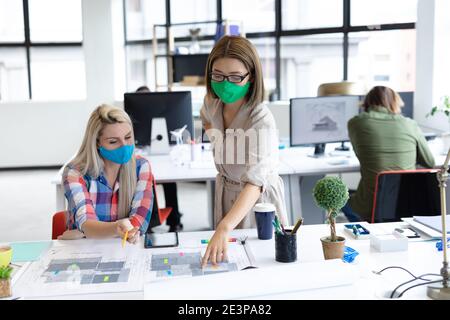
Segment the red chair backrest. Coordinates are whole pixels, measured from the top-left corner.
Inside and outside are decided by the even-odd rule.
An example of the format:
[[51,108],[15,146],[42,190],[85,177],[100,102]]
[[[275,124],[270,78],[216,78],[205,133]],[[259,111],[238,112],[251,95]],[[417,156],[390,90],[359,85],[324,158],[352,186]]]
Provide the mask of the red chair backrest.
[[152,214],[149,225],[149,229],[156,226],[163,224],[165,222],[172,211],[172,208],[169,207],[165,208],[160,208],[158,204],[157,194],[156,189],[156,181],[153,177],[153,191],[154,201],[152,210]]
[[62,235],[67,229],[66,220],[66,213],[65,211],[62,211],[58,212],[53,215],[52,224],[52,240],[56,240],[58,236]]

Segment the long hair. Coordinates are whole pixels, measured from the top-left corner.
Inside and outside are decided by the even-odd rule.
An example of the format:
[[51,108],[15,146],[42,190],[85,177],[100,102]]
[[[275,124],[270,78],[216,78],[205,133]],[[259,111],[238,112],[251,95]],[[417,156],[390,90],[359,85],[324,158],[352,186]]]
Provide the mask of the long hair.
[[[104,167],[104,162],[98,151],[99,143],[99,139],[105,126],[109,124],[122,123],[128,123],[133,130],[132,123],[127,113],[122,109],[103,104],[96,108],[92,113],[88,122],[82,143],[75,157],[68,164],[78,169],[82,175],[88,175],[96,179],[100,175]],[[125,164],[121,165],[118,177],[120,183],[118,205],[118,219],[127,218],[130,212],[132,199],[135,191],[137,182],[136,171],[136,161],[134,155],[131,160]]]
[[376,106],[380,106],[384,107],[388,109],[390,113],[398,114],[401,113],[401,109],[404,105],[403,101],[397,92],[388,87],[382,86],[374,86],[369,92],[366,96],[362,105],[364,111],[368,111],[372,107]]
[[240,60],[245,66],[250,73],[250,78],[252,81],[247,95],[248,99],[248,106],[253,107],[263,102],[264,98],[264,84],[261,63],[256,49],[250,41],[240,36],[223,36],[215,45],[208,57],[205,73],[205,79],[207,87],[207,95],[218,98],[211,88],[211,74],[213,65],[216,60],[222,58],[232,58]]

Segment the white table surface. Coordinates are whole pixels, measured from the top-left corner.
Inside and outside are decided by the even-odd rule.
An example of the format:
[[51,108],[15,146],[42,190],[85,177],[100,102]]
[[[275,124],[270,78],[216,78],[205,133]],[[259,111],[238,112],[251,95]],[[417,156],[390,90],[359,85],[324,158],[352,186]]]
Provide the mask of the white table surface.
[[[259,299],[384,299],[385,294],[399,284],[410,279],[409,275],[402,271],[395,269],[386,271],[379,275],[375,275],[372,271],[378,271],[386,267],[395,265],[404,267],[417,275],[428,273],[438,273],[442,265],[442,252],[438,252],[435,246],[435,242],[425,241],[410,241],[408,251],[379,253],[370,247],[370,240],[354,240],[347,236],[346,245],[358,251],[359,255],[354,262],[360,273],[359,280],[351,286],[346,286],[303,291],[286,294],[271,295],[264,297],[257,297]],[[323,261],[323,257],[320,237],[330,234],[328,225],[307,225],[300,228],[297,241],[298,260],[293,264],[301,264],[307,262]],[[275,261],[274,240],[258,240],[255,229],[233,230],[230,236],[237,237],[248,235],[248,241],[256,261],[256,265],[260,268],[278,266],[283,264]],[[143,299],[144,296],[143,292],[98,294],[48,297],[44,299]],[[373,233],[388,233],[403,223],[363,224]],[[211,236],[213,232],[188,232],[180,233],[180,246],[187,241],[205,239]],[[422,286],[406,293],[403,299],[426,299],[426,286]],[[343,231],[343,224],[337,224],[337,234],[346,235]],[[76,240],[80,243],[91,240]],[[72,245],[77,242],[71,242]],[[16,274],[20,275],[20,271]]]

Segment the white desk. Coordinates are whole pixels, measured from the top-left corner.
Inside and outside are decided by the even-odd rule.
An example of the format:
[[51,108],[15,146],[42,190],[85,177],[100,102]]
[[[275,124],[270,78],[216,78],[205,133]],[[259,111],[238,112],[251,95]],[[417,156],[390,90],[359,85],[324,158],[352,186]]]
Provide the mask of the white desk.
[[[207,188],[207,203],[209,215],[209,224],[212,230],[213,222],[214,199],[215,189],[215,179],[218,172],[212,162],[210,167],[202,168],[191,168],[189,164],[181,165],[175,165],[171,159],[170,155],[150,155],[142,154],[149,160],[155,180],[159,183],[178,182],[186,182],[205,181]],[[56,211],[60,211],[65,210],[66,200],[65,202],[64,190],[61,181],[62,172],[60,170],[56,176],[52,179],[51,183],[55,185],[56,189]],[[279,173],[283,180],[285,189],[289,190],[290,183],[289,176],[295,172],[290,166],[280,161]],[[286,204],[288,208],[291,203],[291,193],[286,191],[285,196]],[[206,153],[212,153],[209,151],[203,151]],[[211,161],[214,161],[211,154]],[[293,210],[288,209],[291,213]]]
[[[335,157],[314,158],[307,155],[314,153],[312,148],[297,147],[280,150],[280,162],[279,173],[284,182],[286,204],[290,221],[296,221],[298,217],[306,215],[307,224],[323,223],[326,214],[316,206],[311,191],[317,180],[330,173],[338,173],[359,172],[359,162],[352,152],[347,152]],[[213,225],[214,191],[214,182],[217,172],[214,167],[204,168],[191,168],[188,164],[181,166],[175,166],[168,155],[152,155],[146,156],[150,162],[157,183],[191,181],[206,181],[207,185],[208,209],[211,227]],[[61,184],[61,172],[59,172],[52,181],[56,188],[56,211],[65,210],[65,200],[63,188]],[[445,156],[441,154],[441,142],[439,138],[428,142],[435,157],[437,166],[444,163]],[[330,161],[337,158],[347,158],[347,163],[337,164],[331,164]],[[326,153],[332,152],[338,144],[327,144]]]
[[[385,271],[380,275],[376,275],[371,271],[379,271],[386,267],[395,265],[404,267],[417,275],[428,273],[439,273],[442,263],[442,252],[438,252],[435,246],[435,242],[410,242],[408,251],[380,253],[370,249],[370,240],[355,240],[347,237],[346,245],[358,251],[359,255],[353,263],[359,273],[356,282],[349,286],[309,290],[257,297],[260,299],[382,299],[387,292],[403,282],[410,279],[408,274],[396,269]],[[329,234],[329,225],[308,225],[302,226],[298,234],[297,246],[298,260],[295,264],[323,261],[322,249],[319,237]],[[249,236],[248,241],[257,265],[260,269],[268,267],[287,265],[275,261],[274,240],[257,240],[255,229],[233,230],[232,236],[239,237],[245,235]],[[47,299],[143,299],[143,291],[125,293],[115,293],[50,297]],[[211,236],[213,232],[194,232],[180,233],[180,242],[181,246],[187,241],[204,239]],[[403,223],[387,223],[385,224],[365,224],[371,231],[378,233],[382,230],[388,232]],[[404,299],[426,299],[426,286],[413,289],[404,295]],[[337,228],[338,234],[343,234],[343,225],[338,223]],[[84,242],[89,240],[71,241],[71,245]],[[237,285],[230,281],[230,286]],[[20,278],[20,271],[16,274]],[[184,298],[189,299],[189,295]]]

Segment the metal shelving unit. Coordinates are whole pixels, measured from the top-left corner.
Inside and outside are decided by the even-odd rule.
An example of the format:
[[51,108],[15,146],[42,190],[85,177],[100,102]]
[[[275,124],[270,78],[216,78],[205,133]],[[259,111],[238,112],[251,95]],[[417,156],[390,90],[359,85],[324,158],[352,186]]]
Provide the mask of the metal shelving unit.
[[[173,76],[173,56],[175,53],[175,39],[172,28],[175,27],[202,25],[209,24],[216,24],[216,35],[199,37],[199,40],[214,40],[217,36],[217,25],[223,26],[223,34],[227,35],[231,34],[231,25],[239,25],[239,32],[241,36],[245,36],[243,25],[242,21],[232,20],[213,20],[211,21],[206,21],[186,23],[164,24],[159,24],[153,25],[153,30],[152,49],[154,61],[155,79],[155,88],[158,92],[158,88],[167,87],[168,91],[171,91],[174,85]],[[167,85],[158,83],[158,66],[157,60],[162,58],[167,59],[167,71],[168,81]],[[158,48],[157,29],[159,28],[165,28],[166,32],[167,54],[158,54]],[[190,39],[182,39],[186,41]]]

